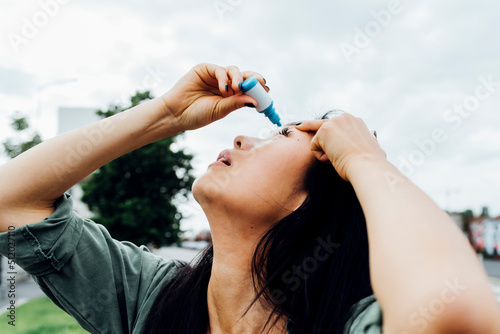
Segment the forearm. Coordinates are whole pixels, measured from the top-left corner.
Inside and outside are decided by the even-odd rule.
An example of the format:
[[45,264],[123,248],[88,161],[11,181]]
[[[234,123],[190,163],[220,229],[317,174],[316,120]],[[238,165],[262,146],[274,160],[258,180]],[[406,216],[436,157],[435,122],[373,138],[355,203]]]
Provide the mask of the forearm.
[[[409,329],[420,329],[417,319],[427,319],[420,312],[426,309],[429,314],[430,304],[437,299],[442,302],[446,310],[456,310],[449,313],[455,316],[462,310],[481,305],[481,312],[488,310],[498,313],[498,306],[489,286],[487,277],[466,239],[447,214],[443,211],[425,194],[387,161],[371,161],[367,159],[353,166],[349,176],[366,216],[370,251],[370,266],[373,289],[386,315],[399,320],[393,322]],[[457,288],[452,291],[449,287],[453,285]],[[433,330],[428,326],[424,332]],[[457,323],[463,319],[456,319]]]
[[56,137],[45,142],[24,153],[0,167],[0,202],[1,214],[0,227],[3,232],[8,225],[23,224],[8,218],[10,212],[46,210],[53,206],[56,199],[72,186],[101,166],[126,153],[152,142],[178,133],[168,121],[172,121],[162,113],[162,99],[154,99],[126,111],[92,124],[72,131]]
[[241,73],[237,67],[231,66],[224,68],[216,65],[203,63],[194,67],[176,83],[174,87],[160,97],[94,124],[57,137],[39,145],[0,167],[0,231],[6,231],[9,226],[19,226],[38,221],[53,212],[55,201],[65,191],[96,169],[110,161],[124,154],[154,141],[171,136],[185,130],[197,129],[224,117],[247,103],[255,103],[254,99],[247,95],[241,93],[238,83],[251,76],[257,76],[262,85],[266,83],[260,74],[249,71]]

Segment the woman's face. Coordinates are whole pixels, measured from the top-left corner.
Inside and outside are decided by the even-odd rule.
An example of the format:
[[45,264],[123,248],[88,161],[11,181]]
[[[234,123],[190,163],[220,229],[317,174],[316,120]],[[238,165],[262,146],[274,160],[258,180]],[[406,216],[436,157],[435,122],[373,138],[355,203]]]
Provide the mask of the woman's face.
[[307,195],[304,189],[304,180],[306,172],[315,159],[310,149],[310,142],[314,134],[297,130],[294,126],[284,126],[265,139],[261,139],[253,137],[239,136],[234,139],[234,147],[229,150],[224,150],[209,166],[206,173],[197,179],[193,185],[193,195],[207,213],[207,208],[217,220],[217,212],[235,219],[244,218],[253,224],[268,224],[273,223],[289,214],[301,205]]

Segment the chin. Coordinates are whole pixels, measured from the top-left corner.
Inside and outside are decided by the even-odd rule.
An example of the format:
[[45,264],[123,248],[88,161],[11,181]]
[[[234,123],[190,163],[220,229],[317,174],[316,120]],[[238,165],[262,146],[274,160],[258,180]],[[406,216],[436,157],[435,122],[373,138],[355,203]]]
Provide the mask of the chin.
[[196,178],[192,186],[192,193],[195,200],[201,205],[212,202],[217,199],[220,200],[223,193],[223,189],[210,175],[204,174],[197,178]]
[[[200,179],[202,179],[204,175],[202,175],[194,180],[191,191],[194,198],[199,204],[200,202],[200,195],[202,192],[200,188],[203,186],[201,185],[200,184]],[[201,182],[203,182],[202,180]]]

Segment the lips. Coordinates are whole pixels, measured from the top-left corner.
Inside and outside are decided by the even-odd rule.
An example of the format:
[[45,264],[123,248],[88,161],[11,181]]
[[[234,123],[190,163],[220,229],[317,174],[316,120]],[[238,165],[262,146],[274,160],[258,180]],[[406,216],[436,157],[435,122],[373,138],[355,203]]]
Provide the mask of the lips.
[[217,161],[220,162],[221,162],[228,166],[231,166],[231,155],[229,150],[222,150],[224,151],[220,152],[217,158]]

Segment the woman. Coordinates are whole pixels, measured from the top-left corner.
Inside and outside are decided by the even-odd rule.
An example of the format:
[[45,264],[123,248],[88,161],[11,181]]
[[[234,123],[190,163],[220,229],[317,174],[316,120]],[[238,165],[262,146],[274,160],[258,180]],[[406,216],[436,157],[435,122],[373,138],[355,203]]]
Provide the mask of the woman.
[[335,118],[303,122],[288,126],[266,139],[237,136],[232,149],[223,151],[193,186],[193,194],[202,207],[211,225],[213,244],[192,266],[166,261],[131,243],[114,241],[103,227],[73,214],[71,197],[63,192],[100,166],[136,148],[183,131],[202,127],[249,103],[257,103],[251,97],[241,94],[239,83],[253,74],[265,86],[261,74],[202,63],[192,69],[166,94],[122,113],[47,141],[0,167],[0,251],[30,273],[48,296],[90,332],[103,333],[382,333],[500,333],[499,307],[489,286],[487,277],[461,233],[445,213],[386,160],[385,154],[361,119],[345,114]]

